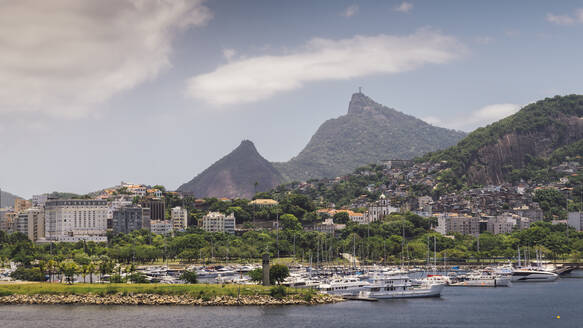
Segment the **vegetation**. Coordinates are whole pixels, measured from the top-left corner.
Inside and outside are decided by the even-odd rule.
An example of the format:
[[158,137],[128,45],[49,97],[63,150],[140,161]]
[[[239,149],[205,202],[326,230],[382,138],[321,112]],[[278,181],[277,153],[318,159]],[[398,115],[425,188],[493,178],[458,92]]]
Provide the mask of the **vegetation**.
[[186,270],[181,274],[180,279],[190,284],[195,284],[198,282],[198,278],[196,272]]
[[[513,133],[524,135],[548,132],[553,134],[552,144],[548,145],[548,150],[556,152],[549,158],[544,158],[544,152],[533,157],[533,154],[525,154],[523,162],[520,167],[510,165],[503,168],[503,172],[508,181],[521,179],[526,180],[544,181],[550,179],[552,173],[549,169],[549,165],[561,160],[570,155],[580,155],[583,145],[581,141],[571,144],[565,145],[567,138],[567,128],[561,119],[567,116],[583,117],[583,96],[572,95],[563,97],[557,96],[553,98],[548,98],[526,106],[517,113],[487,126],[479,128],[460,141],[457,145],[442,151],[426,154],[417,161],[445,162],[452,172],[444,172],[443,178],[460,177],[460,181],[456,181],[450,190],[465,185],[469,185],[473,183],[467,174],[471,166],[477,167],[484,164],[478,160],[479,151],[486,146],[496,144],[503,136]],[[509,164],[506,161],[503,165]]]
[[[72,285],[44,283],[32,283],[28,284],[0,284],[0,295],[81,295],[92,294],[96,295],[133,294],[177,295],[188,295],[199,298],[212,298],[216,296],[258,295],[271,295],[271,289],[267,287],[251,285],[243,287],[232,285],[187,284],[183,285],[151,284],[76,284]],[[286,293],[296,293],[298,292],[290,288]]]

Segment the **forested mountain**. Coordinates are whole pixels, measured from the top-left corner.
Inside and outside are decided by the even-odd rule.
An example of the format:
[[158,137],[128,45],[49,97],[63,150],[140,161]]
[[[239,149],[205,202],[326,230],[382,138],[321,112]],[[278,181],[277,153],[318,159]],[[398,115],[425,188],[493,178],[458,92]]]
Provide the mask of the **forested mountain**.
[[377,103],[367,96],[361,93],[354,93],[351,98],[347,114],[323,123],[300,154],[285,163],[274,163],[276,167],[288,181],[305,181],[313,178],[334,177],[351,172],[358,167],[367,164],[389,159],[411,159],[432,151],[446,148],[455,144],[464,137],[465,133],[433,126],[421,120]]
[[257,192],[266,191],[271,189],[281,183],[283,179],[279,172],[274,168],[272,164],[262,157],[258,152],[252,142],[244,139],[238,147],[229,154],[218,161],[187,183],[179,187],[177,191],[190,193],[197,197],[251,198]]
[[583,157],[583,95],[570,95],[544,99],[526,106],[515,114],[473,132],[453,147],[424,156],[420,161],[430,161],[434,162],[445,161],[451,170],[450,175],[458,179],[460,183],[485,185],[524,180],[544,180],[552,167],[569,158]]

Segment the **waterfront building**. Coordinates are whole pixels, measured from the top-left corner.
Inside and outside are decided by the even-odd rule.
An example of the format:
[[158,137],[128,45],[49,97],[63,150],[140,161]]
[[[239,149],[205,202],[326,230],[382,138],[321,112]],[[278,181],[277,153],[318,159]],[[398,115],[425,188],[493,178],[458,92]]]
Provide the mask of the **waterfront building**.
[[175,231],[182,231],[186,229],[188,225],[188,211],[184,208],[178,206],[171,209],[171,220],[174,232]]
[[136,230],[147,229],[145,227],[150,225],[144,222],[143,212],[142,207],[129,205],[127,206],[119,207],[113,211],[112,226],[113,232],[118,233],[124,233],[126,234]]
[[45,238],[50,241],[55,241],[76,242],[80,240],[85,240],[99,242],[103,242],[107,241],[106,233],[107,225],[107,213],[108,209],[106,200],[82,199],[73,199],[69,200],[48,200],[45,205]]
[[172,233],[173,232],[172,228],[172,224],[171,221],[167,220],[158,220],[154,221],[150,221],[150,228],[152,233],[160,235],[167,235]]
[[202,229],[208,232],[221,232],[234,234],[235,230],[235,217],[232,212],[228,217],[219,212],[211,212],[203,217],[202,222]]

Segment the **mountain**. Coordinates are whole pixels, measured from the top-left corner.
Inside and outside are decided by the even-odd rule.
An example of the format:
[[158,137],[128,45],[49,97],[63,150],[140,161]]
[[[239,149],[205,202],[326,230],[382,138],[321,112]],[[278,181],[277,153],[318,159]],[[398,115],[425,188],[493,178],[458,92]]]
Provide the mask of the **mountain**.
[[190,193],[197,197],[251,198],[256,192],[267,191],[280,184],[283,180],[282,176],[273,166],[273,165],[260,155],[252,142],[244,139],[238,147],[229,154],[222,158],[197,176],[189,182],[179,187],[177,191]]
[[14,206],[14,200],[20,198],[20,197],[4,191],[1,191],[1,198],[0,207],[3,207]]
[[465,184],[497,185],[506,182],[516,182],[520,180],[543,180],[551,165],[555,165],[569,157],[583,156],[583,95],[570,95],[544,99],[526,106],[515,114],[473,132],[453,147],[424,156],[420,161],[445,161],[451,169],[449,175]]
[[315,178],[334,177],[348,173],[363,165],[389,159],[411,159],[433,151],[446,148],[455,144],[467,134],[433,126],[421,120],[377,103],[367,96],[359,92],[352,95],[347,114],[323,123],[300,154],[285,163],[274,163],[276,167],[288,181],[303,181]]

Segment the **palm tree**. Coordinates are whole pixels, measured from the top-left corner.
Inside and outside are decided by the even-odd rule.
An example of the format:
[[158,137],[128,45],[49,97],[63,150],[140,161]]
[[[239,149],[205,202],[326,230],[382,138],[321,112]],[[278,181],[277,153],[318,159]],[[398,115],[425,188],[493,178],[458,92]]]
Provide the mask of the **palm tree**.
[[90,283],[93,284],[93,274],[96,272],[97,268],[93,261],[89,263],[87,267],[87,270],[90,277]]

